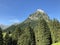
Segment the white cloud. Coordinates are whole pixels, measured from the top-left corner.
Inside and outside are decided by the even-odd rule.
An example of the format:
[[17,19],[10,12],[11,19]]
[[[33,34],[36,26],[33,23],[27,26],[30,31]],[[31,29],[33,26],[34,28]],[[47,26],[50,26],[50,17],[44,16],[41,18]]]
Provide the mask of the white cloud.
[[17,23],[21,22],[17,19],[12,19],[10,20],[9,21],[9,22],[13,23]]

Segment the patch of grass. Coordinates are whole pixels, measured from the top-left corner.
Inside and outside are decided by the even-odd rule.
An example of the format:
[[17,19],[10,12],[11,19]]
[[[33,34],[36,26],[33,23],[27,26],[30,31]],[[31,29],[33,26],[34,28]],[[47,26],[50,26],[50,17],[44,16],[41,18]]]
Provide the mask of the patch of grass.
[[3,35],[3,39],[5,37],[6,33],[5,31],[3,34],[2,32]]
[[56,42],[58,43],[51,44],[54,45],[60,45],[60,42]]
[[[5,33],[1,33],[3,34],[3,39],[6,35],[6,32],[3,32]],[[9,36],[12,36],[12,34],[9,34]]]

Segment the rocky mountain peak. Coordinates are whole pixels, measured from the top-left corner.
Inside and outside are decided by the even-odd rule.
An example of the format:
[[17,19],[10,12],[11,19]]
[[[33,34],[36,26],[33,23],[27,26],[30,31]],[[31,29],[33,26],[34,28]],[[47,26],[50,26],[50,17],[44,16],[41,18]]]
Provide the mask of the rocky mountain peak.
[[47,14],[46,14],[44,10],[40,9],[37,9],[37,11],[29,16],[29,19],[32,20],[37,21],[35,20],[45,19],[47,22],[49,19],[49,18]]

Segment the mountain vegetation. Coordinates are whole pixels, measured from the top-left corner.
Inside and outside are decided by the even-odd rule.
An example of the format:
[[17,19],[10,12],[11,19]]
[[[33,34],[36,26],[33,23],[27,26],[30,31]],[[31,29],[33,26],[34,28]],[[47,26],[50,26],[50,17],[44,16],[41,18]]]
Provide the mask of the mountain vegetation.
[[49,18],[49,16],[42,10],[37,10],[35,13],[31,14],[30,15],[25,21],[21,23],[16,25],[12,25],[4,30],[3,31],[0,27],[0,45],[54,45],[54,43],[56,43],[60,42],[60,23],[57,19],[53,19],[53,20]]

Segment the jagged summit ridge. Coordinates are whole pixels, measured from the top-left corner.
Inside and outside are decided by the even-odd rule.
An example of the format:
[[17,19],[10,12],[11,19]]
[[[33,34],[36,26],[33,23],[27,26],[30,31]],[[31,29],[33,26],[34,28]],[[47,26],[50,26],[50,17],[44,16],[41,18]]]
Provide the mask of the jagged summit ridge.
[[29,19],[32,20],[37,21],[35,20],[45,19],[47,21],[49,18],[47,14],[46,14],[44,10],[40,9],[36,9],[38,10],[34,13],[30,15],[32,16],[29,16]]
[[30,15],[24,22],[25,23],[29,22],[38,21],[43,19],[47,22],[49,22],[49,20],[50,20],[48,15],[45,11],[41,9],[38,9],[31,14]]

